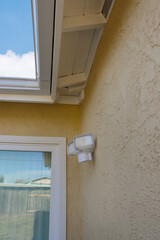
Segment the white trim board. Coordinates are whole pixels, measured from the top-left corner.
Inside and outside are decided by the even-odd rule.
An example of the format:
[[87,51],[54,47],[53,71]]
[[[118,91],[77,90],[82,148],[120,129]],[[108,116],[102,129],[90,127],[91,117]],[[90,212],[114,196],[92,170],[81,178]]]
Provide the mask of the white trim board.
[[56,99],[56,95],[58,76],[58,71],[59,63],[60,51],[61,43],[62,31],[63,13],[64,0],[56,0],[56,4],[55,19],[55,28],[53,44],[53,58],[52,63],[53,61],[52,72],[52,78],[51,95],[52,100],[55,101]]
[[26,95],[10,94],[0,94],[0,101],[3,102],[20,102],[37,103],[44,103],[49,104],[54,103],[54,102],[51,97],[51,96],[35,95]]
[[37,137],[15,136],[11,136],[3,135],[5,136],[0,135],[0,150],[6,150],[29,151],[44,151],[51,152],[52,154],[51,182],[55,185],[51,184],[50,215],[49,240],[66,240],[66,137]]

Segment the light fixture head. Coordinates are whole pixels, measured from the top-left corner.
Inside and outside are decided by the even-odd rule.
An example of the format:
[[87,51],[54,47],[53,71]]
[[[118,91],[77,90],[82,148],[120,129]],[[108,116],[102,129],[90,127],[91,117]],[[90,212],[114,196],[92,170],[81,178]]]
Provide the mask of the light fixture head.
[[75,156],[73,155],[78,155],[78,160],[79,162],[83,162],[92,160],[92,153],[94,152],[95,144],[94,139],[92,134],[82,134],[84,135],[80,135],[73,138],[75,139],[67,145],[67,151],[68,155]]
[[79,152],[79,150],[75,149],[75,145],[73,140],[72,142],[68,143],[67,147],[67,151],[68,155],[69,155],[73,156],[78,154]]
[[93,152],[95,147],[94,139],[92,134],[84,134],[82,135],[81,135],[74,137],[75,150],[76,149],[80,151],[82,151]]
[[92,158],[92,153],[90,152],[80,152],[78,155],[78,161],[79,163],[83,162],[90,161],[94,158]]

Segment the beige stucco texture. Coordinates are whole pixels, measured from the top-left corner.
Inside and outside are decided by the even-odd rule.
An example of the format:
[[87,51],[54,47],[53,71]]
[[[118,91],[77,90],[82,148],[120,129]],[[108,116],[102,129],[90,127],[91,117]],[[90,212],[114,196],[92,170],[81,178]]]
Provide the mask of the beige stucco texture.
[[98,50],[92,69],[85,96],[85,100],[81,107],[81,132],[92,132],[97,138],[97,146],[95,152],[95,158],[94,162],[82,164],[81,168],[82,238],[84,240],[160,240],[160,1],[156,0],[152,1],[148,0],[116,0],[114,6],[101,41]]

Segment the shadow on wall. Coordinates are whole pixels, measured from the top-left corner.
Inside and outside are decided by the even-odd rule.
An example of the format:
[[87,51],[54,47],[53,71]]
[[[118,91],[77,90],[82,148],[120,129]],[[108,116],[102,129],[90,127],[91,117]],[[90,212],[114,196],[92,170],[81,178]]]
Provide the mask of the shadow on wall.
[[34,224],[34,233],[33,240],[49,240],[49,212],[47,211],[38,211],[35,213]]

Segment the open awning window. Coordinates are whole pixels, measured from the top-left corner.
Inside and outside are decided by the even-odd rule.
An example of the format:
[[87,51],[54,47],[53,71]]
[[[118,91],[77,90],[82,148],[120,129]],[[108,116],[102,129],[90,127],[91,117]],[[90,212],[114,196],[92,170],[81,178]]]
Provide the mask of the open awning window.
[[43,1],[39,0],[0,0],[0,27],[1,31],[0,50],[0,95],[6,94],[28,95],[32,96],[36,95],[47,96],[51,95],[52,82],[53,54],[54,50],[55,18],[55,0],[47,0]]

